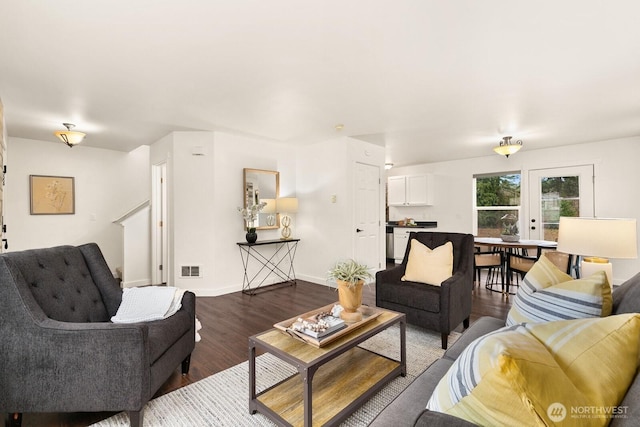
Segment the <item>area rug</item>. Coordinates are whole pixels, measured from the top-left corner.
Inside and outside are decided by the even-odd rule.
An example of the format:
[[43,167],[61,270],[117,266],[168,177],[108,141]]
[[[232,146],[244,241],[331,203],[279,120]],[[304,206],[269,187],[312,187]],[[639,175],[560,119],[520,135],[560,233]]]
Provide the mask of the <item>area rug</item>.
[[[244,362],[228,369],[150,401],[144,409],[144,427],[182,427],[265,426],[270,427],[275,425],[261,414],[249,415],[248,404],[249,389],[248,378],[248,362]],[[348,427],[366,426],[403,390],[434,361],[441,357],[444,352],[441,348],[441,337],[438,333],[407,325],[406,335],[407,365],[407,377],[399,377],[391,381],[340,425]],[[259,392],[296,372],[290,365],[269,354],[264,354],[256,357],[257,381],[257,388]],[[400,355],[399,342],[399,328],[397,324],[364,342],[360,346],[385,356],[399,360]],[[126,427],[130,425],[127,413],[120,413],[93,425],[97,427]],[[461,334],[454,332],[449,336],[449,345],[456,341]]]

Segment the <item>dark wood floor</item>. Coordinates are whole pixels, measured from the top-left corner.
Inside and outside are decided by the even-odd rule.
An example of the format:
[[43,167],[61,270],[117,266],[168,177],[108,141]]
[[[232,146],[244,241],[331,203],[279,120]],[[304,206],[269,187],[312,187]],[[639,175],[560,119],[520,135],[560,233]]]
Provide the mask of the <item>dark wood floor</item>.
[[[192,355],[190,371],[187,376],[180,375],[178,368],[155,396],[167,393],[221,371],[244,361],[248,360],[248,337],[268,329],[275,323],[337,300],[337,292],[330,287],[299,281],[296,287],[287,286],[250,296],[239,292],[217,297],[197,297],[197,316],[204,328],[200,331],[202,339],[197,345]],[[113,415],[112,413],[48,413],[44,414],[24,414],[22,425],[30,427],[69,426],[85,426]],[[474,290],[471,323],[480,317],[486,315],[505,319],[510,305],[502,294],[486,290],[484,284]],[[364,304],[375,305],[375,293],[374,286],[364,287]]]

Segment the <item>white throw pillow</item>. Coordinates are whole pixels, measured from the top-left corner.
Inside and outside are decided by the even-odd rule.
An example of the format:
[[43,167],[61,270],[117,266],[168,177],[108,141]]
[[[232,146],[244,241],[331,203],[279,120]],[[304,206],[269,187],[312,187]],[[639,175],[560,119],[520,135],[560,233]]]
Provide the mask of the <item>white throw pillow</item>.
[[403,281],[410,281],[423,283],[438,286],[444,281],[453,276],[453,246],[450,241],[438,247],[431,249],[417,240],[413,238],[410,242],[410,250],[404,276],[400,279]]

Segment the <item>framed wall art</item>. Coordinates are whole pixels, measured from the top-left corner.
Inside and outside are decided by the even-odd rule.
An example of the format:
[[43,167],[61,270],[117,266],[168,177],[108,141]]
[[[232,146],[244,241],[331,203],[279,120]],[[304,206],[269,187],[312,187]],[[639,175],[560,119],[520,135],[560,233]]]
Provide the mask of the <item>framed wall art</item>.
[[75,214],[75,198],[74,177],[30,175],[30,215],[37,215]]

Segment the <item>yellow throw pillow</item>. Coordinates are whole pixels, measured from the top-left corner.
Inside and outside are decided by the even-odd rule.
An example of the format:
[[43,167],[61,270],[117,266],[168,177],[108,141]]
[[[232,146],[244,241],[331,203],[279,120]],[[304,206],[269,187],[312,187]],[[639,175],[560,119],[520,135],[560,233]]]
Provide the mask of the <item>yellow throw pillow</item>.
[[[546,348],[521,325],[502,329],[482,337],[470,344],[462,353],[439,383],[428,403],[427,409],[446,413],[479,425],[504,426],[535,426],[554,425],[554,418],[560,414],[553,412],[556,402],[561,402],[566,408],[588,406],[588,400],[563,371]],[[567,426],[596,426],[602,423],[568,419],[560,425]]]
[[534,426],[551,425],[574,426],[606,426],[611,420],[611,416],[623,398],[636,373],[640,351],[640,314],[631,313],[599,318],[579,319],[506,327],[477,339],[466,348],[439,383],[428,403],[427,409],[446,413],[480,425],[503,425]]
[[571,380],[587,397],[593,407],[608,409],[619,404],[635,376],[638,365],[640,342],[640,314],[628,313],[600,318],[563,321],[526,325],[527,330],[547,347],[559,365]]
[[431,249],[417,240],[413,238],[410,242],[410,250],[404,276],[400,279],[403,281],[410,281],[423,283],[440,286],[442,282],[451,277],[453,273],[453,246],[450,241],[438,247]]
[[525,277],[520,286],[506,320],[508,326],[523,323],[532,323],[583,318],[608,316],[612,309],[612,300],[611,289],[604,272],[598,272],[587,278],[575,280],[561,271],[543,255],[534,265]]

